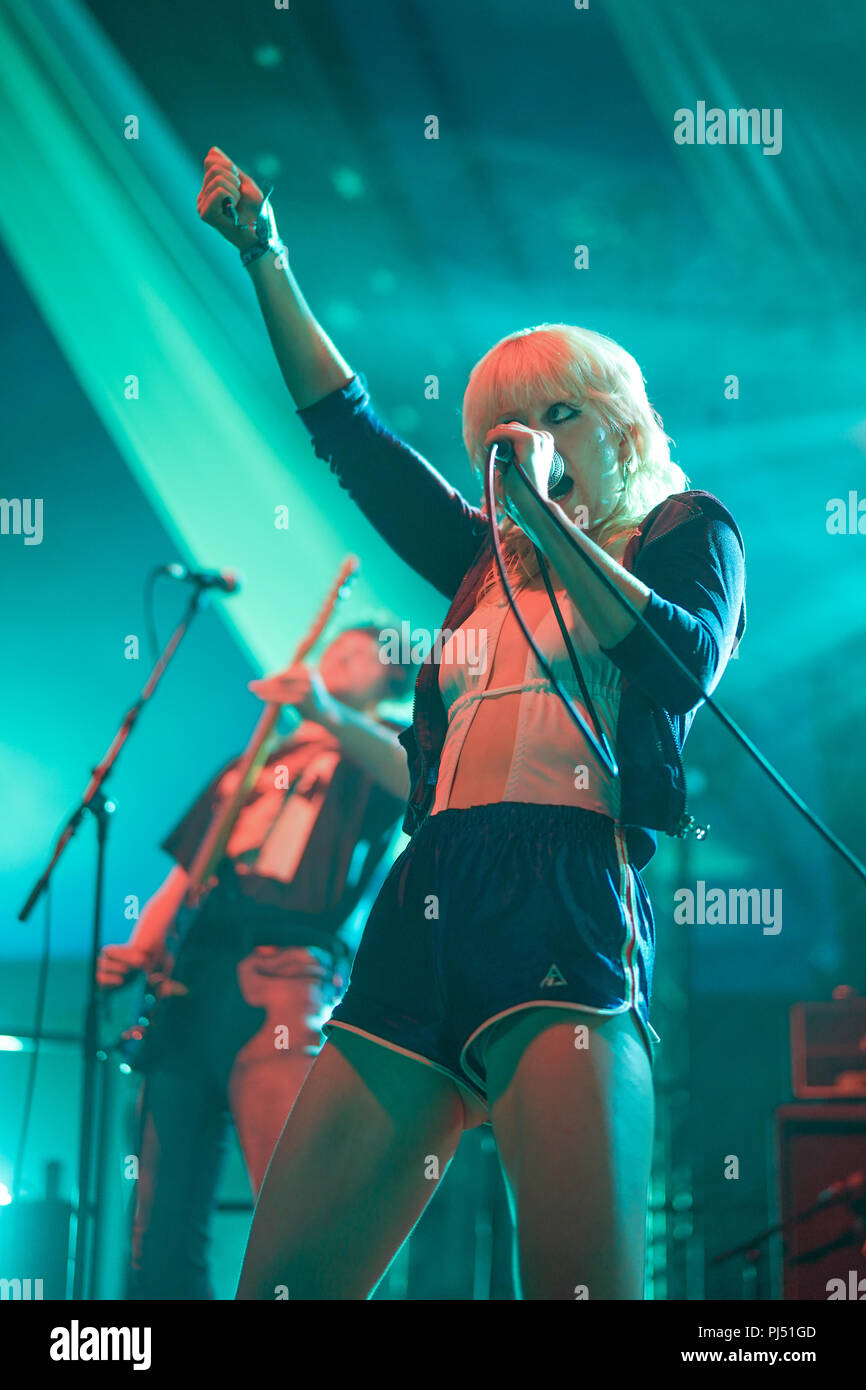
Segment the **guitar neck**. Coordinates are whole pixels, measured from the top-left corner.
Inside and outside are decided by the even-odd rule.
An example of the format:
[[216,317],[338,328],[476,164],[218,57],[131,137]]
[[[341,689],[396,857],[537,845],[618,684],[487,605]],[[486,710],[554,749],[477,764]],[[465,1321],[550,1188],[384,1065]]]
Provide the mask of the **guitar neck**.
[[[268,703],[263,710],[237,768],[237,782],[233,793],[214,816],[190,866],[188,875],[189,883],[186,898],[187,904],[194,905],[199,899],[203,885],[210,879],[225,853],[232,831],[267,754],[267,743],[278,722],[282,708],[280,703]],[[336,580],[313,624],[293,654],[290,665],[303,661],[313,648],[327,625],[337,601],[359,566],[358,558],[350,556],[344,561]]]
[[191,864],[188,875],[189,881],[187,901],[193,904],[197,899],[201,888],[223,856],[232,831],[256,776],[267,756],[267,744],[278,722],[282,707],[278,704],[267,704],[263,710],[250,741],[236,769],[238,779],[234,791],[212,820]]

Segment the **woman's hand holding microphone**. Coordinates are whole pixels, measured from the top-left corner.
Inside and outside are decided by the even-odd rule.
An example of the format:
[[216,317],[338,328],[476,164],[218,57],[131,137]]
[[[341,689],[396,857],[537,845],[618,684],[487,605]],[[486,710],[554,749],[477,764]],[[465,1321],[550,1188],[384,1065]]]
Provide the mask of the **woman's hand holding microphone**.
[[[549,502],[549,488],[554,456],[554,437],[549,431],[535,431],[515,421],[497,425],[486,434],[484,447],[488,454],[493,444],[500,445],[495,466],[494,497],[498,513],[500,509],[520,528],[526,530],[529,517],[536,515],[538,504],[517,469],[512,464],[517,461],[542,499]],[[503,517],[498,515],[497,519],[501,526]]]

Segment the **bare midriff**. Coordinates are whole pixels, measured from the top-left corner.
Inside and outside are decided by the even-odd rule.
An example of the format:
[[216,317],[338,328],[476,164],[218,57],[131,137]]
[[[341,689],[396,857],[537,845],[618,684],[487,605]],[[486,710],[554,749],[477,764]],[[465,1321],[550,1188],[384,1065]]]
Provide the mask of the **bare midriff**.
[[[478,700],[472,723],[461,749],[448,801],[448,809],[459,809],[501,802],[509,778],[522,696],[520,690],[500,695],[486,695]],[[491,691],[524,683],[529,648],[513,614],[509,612],[504,621],[497,644],[488,687]],[[532,586],[520,590],[516,596],[521,615],[532,632],[549,608],[549,598],[539,578]]]

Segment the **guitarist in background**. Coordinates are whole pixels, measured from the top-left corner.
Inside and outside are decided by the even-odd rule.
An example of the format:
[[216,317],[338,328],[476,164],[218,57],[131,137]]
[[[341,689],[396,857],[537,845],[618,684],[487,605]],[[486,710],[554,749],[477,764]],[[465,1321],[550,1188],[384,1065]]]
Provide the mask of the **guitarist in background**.
[[343,630],[324,651],[318,669],[299,662],[278,676],[251,682],[250,689],[266,702],[292,706],[300,720],[293,734],[277,743],[264,763],[231,833],[217,877],[180,945],[173,967],[169,935],[187,892],[189,866],[215,812],[238,782],[233,763],[220,771],[161,846],[177,863],[144,908],[128,943],[103,947],[96,978],[106,990],[123,985],[136,970],[172,972],[145,1042],[138,1180],[129,1297],[140,1299],[212,1299],[207,1258],[209,1228],[233,1121],[255,1195],[289,1111],[324,1040],[320,1028],[344,989],[350,948],[339,933],[385,863],[410,791],[406,756],[395,735],[401,727],[377,713],[381,701],[406,697],[415,676],[411,667],[380,662],[378,628],[371,623]]

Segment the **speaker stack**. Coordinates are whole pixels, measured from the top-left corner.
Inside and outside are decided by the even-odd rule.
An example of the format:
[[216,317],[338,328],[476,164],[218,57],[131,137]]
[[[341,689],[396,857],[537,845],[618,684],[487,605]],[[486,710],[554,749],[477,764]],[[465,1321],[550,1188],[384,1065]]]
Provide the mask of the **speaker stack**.
[[790,1015],[792,1086],[797,1103],[778,1108],[775,1129],[779,1211],[782,1230],[782,1297],[786,1300],[866,1300],[866,1000],[844,989],[830,1002],[804,1002],[793,1005]]

